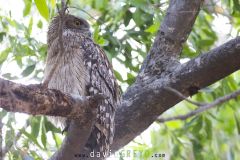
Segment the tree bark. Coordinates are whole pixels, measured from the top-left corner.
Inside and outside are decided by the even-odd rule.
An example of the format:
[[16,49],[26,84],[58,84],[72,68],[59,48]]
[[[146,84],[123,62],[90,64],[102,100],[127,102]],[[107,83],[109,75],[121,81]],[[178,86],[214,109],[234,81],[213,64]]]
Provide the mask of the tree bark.
[[[123,94],[121,103],[116,112],[116,129],[114,141],[111,148],[112,153],[125,145],[137,136],[149,126],[165,111],[182,100],[177,95],[165,89],[165,87],[170,87],[175,89],[186,95],[194,95],[199,89],[203,88],[240,69],[240,38],[238,37],[207,53],[201,55],[184,64],[180,64],[177,59],[182,50],[182,45],[186,40],[192,29],[195,20],[202,4],[202,0],[171,0],[166,15],[150,51],[143,65],[135,83]],[[69,131],[59,151],[55,153],[52,159],[61,159],[73,157],[84,146],[84,135],[81,135],[82,131],[90,130],[80,126],[76,123],[72,123]],[[0,92],[0,105],[6,102],[6,96]],[[22,93],[20,95],[12,97],[22,101],[26,94]],[[54,95],[46,95],[41,92],[45,98],[50,98]],[[31,101],[34,105],[28,105],[32,108],[36,103],[41,103],[40,101],[34,102]],[[50,106],[57,106],[57,101],[48,105]],[[30,86],[23,86],[33,90],[37,89]],[[0,80],[0,86],[6,81]],[[71,102],[65,106],[71,108]],[[8,111],[15,111],[10,106]],[[67,111],[61,116],[67,116]],[[30,110],[28,113],[31,113],[35,110]],[[30,92],[28,97],[31,98]],[[24,111],[27,109],[17,110]],[[93,124],[89,124],[88,128]],[[9,94],[10,97],[14,95]]]
[[83,121],[87,121],[86,117],[95,115],[97,111],[97,108],[100,103],[104,99],[103,95],[98,95],[86,97],[82,97],[74,95],[69,95],[65,94],[60,91],[52,89],[48,89],[40,85],[32,85],[26,86],[21,84],[17,84],[13,82],[6,80],[0,78],[0,106],[7,111],[14,112],[18,112],[25,113],[33,115],[40,115],[59,116],[66,117],[72,119],[82,119]]
[[102,95],[98,95],[86,97],[82,97],[74,95],[67,95],[57,90],[52,89],[48,89],[42,85],[31,85],[27,86],[19,84],[14,83],[0,78],[0,107],[8,111],[25,113],[33,115],[40,115],[59,116],[66,117],[73,120],[68,130],[69,134],[71,132],[77,133],[72,135],[67,135],[61,147],[51,158],[52,160],[57,159],[74,159],[78,152],[82,150],[87,141],[92,129],[97,113],[97,108],[101,102],[105,97]]
[[160,79],[155,80],[151,83],[139,82],[130,87],[123,96],[123,100],[121,105],[116,112],[116,129],[115,136],[112,147],[112,152],[116,151],[129,142],[142,132],[156,120],[158,116],[182,100],[179,96],[165,89],[165,87],[171,87],[186,95],[193,95],[200,89],[209,85],[240,69],[240,37],[238,37],[209,52],[201,55],[198,57],[178,67],[171,73]]

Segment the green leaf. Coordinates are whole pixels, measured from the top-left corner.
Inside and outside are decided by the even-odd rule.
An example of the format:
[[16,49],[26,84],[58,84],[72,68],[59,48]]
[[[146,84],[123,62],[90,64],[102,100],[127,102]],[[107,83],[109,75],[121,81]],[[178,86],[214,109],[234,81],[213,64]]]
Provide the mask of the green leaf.
[[34,71],[36,64],[32,64],[34,65],[31,65],[25,68],[21,74],[21,75],[25,77],[29,75]]
[[17,55],[16,54],[15,59],[19,67],[22,68],[23,64],[22,59],[23,57],[19,55]]
[[60,129],[55,127],[52,123],[47,120],[45,116],[44,123],[46,131],[46,134],[49,130],[50,131],[57,133],[61,133],[61,130]]
[[14,136],[15,138],[15,133],[14,128],[11,127],[10,126],[6,132],[6,136],[7,135],[5,139],[4,138],[5,142],[5,145],[8,146],[10,145],[8,144],[11,144],[13,140]]
[[[41,160],[43,158],[37,154],[39,154],[39,153],[35,151],[31,151],[30,149],[30,154],[33,158],[34,156],[34,160]],[[25,160],[25,159],[24,158],[24,160]]]
[[210,39],[207,39],[199,41],[199,46],[209,46],[213,45],[214,41]]
[[171,158],[171,160],[175,158],[173,157],[180,155],[180,146],[176,144],[175,146],[174,144],[173,151],[173,155],[172,153],[170,160]]
[[9,47],[9,48],[6,49],[0,53],[0,64],[4,62],[7,58],[9,54],[12,50],[13,49]]
[[192,144],[192,145],[194,156],[196,160],[200,160],[204,159],[201,153],[202,151],[203,146],[202,145],[199,141],[200,140],[194,139],[191,140]]
[[53,132],[51,132],[54,140],[57,148],[59,148],[62,142],[61,139],[57,136],[58,135]]
[[98,42],[95,42],[101,46],[106,46],[110,43],[102,37],[101,37],[96,41]]
[[130,43],[129,45],[129,42],[126,42],[125,48],[125,52],[126,56],[131,56],[132,47]]
[[114,70],[114,75],[116,76],[117,80],[121,81],[121,82],[125,81],[123,80],[121,75],[118,71]]
[[32,31],[33,22],[33,18],[31,17],[29,22],[28,29],[28,35],[31,35]]
[[133,19],[138,26],[142,26],[140,25],[144,24],[144,20],[143,22],[142,17],[143,12],[139,9],[138,9],[134,12],[133,17]]
[[5,35],[6,37],[6,32],[0,32],[0,42],[2,42],[4,37]]
[[22,134],[23,134],[28,138],[41,149],[43,149],[43,148],[38,142],[36,138],[31,134],[30,134],[23,129],[20,130]]
[[123,20],[124,20],[124,25],[127,26],[128,26],[129,23],[132,18],[132,14],[128,9],[125,14],[125,16]]
[[45,125],[42,125],[41,132],[42,130],[41,137],[41,141],[45,149],[46,149],[47,139],[46,134],[46,130]]
[[42,21],[40,19],[37,24],[38,28],[40,28],[41,29],[43,25]]
[[146,29],[145,32],[148,32],[154,34],[157,32],[160,26],[160,22],[158,20],[157,22]]
[[205,130],[207,134],[207,138],[210,140],[212,139],[212,122],[207,118],[205,118]]
[[54,8],[56,4],[56,1],[54,0],[50,0],[50,5],[51,3],[52,8]]
[[1,119],[7,115],[7,112],[5,110],[1,110],[3,111],[0,111],[0,119]]
[[239,13],[240,9],[240,4],[239,0],[233,0],[234,6],[234,10],[238,11]]
[[237,115],[236,114],[235,112],[234,116],[235,120],[238,133],[240,136],[240,121]]
[[181,56],[181,57],[186,58],[184,57],[188,58],[191,58],[196,56],[198,54],[196,52],[189,47],[189,45],[185,44],[183,46],[183,50]]
[[16,76],[12,76],[11,73],[6,73],[2,75],[3,77],[8,79],[11,80],[15,80],[20,78]]
[[198,135],[201,129],[202,129],[203,123],[203,119],[201,115],[196,119],[196,123],[198,123],[194,125],[192,132],[193,134]]
[[203,28],[205,29],[202,29],[205,34],[212,39],[214,39],[214,41],[217,37],[215,32],[213,32],[207,28]]
[[147,5],[147,1],[139,0],[131,0],[130,3],[134,6],[139,7],[137,8],[142,8],[142,9],[146,8]]
[[108,0],[96,0],[95,3],[95,7],[100,10],[103,9],[104,10],[108,4]]
[[25,6],[25,7],[23,11],[23,15],[24,17],[27,16],[30,12],[32,4],[32,0],[24,0]]
[[37,138],[39,134],[40,123],[39,119],[33,117],[33,118],[30,119],[31,131],[31,135],[35,138]]
[[127,77],[128,79],[124,82],[126,82],[130,85],[134,83],[136,78],[135,76],[130,73],[127,73]]
[[34,0],[38,10],[41,16],[44,17],[48,22],[49,18],[49,12],[48,7],[46,1],[47,0]]
[[94,28],[93,37],[94,40],[97,44],[97,42],[99,38],[99,33],[100,31],[99,26],[97,26]]

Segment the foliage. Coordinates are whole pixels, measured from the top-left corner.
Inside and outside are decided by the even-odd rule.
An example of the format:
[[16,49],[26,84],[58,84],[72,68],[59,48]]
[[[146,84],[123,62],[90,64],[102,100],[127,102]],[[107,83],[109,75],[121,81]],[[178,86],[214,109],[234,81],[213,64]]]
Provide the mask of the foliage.
[[[168,0],[122,0],[118,1],[100,0],[71,0],[69,11],[71,13],[88,19],[92,26],[94,41],[102,46],[113,65],[117,79],[123,90],[133,83],[137,74],[146,55],[149,50],[163,18],[166,13],[166,9],[168,5]],[[235,99],[216,108],[194,117],[190,118],[185,121],[173,121],[160,124],[156,122],[147,130],[128,145],[123,150],[139,151],[135,158],[132,153],[132,159],[148,159],[153,156],[165,156],[171,159],[239,159],[240,155],[240,145],[239,141],[240,127],[240,102]],[[13,1],[12,9],[5,5],[0,5],[0,72],[2,77],[26,83],[39,83],[42,79],[47,47],[46,42],[46,33],[48,24],[50,20],[57,12],[56,1],[59,5],[60,1],[50,0],[23,0],[19,2]],[[197,19],[194,27],[187,42],[184,46],[180,59],[185,61],[204,53],[232,36],[236,36],[240,29],[240,5],[238,0],[224,0],[216,2],[213,0],[209,0],[203,7]],[[0,115],[4,124],[4,142],[7,147],[14,140],[15,134],[21,131],[22,135],[19,140],[15,139],[16,143],[7,154],[8,159],[21,159],[25,157],[30,156],[36,159],[45,159],[58,149],[63,138],[60,129],[55,128],[45,117],[32,117],[27,120],[29,125],[23,128],[19,127],[19,119],[27,115],[12,114],[1,110]],[[240,73],[239,71],[204,89],[192,98],[197,101],[210,102],[217,98],[233,91],[240,87]],[[186,102],[182,102],[166,112],[163,116],[173,116],[193,110],[196,107]],[[218,31],[220,27],[216,22],[220,20],[224,20],[229,23],[229,31],[225,36]],[[17,11],[17,19],[12,13],[18,4],[21,4]],[[128,155],[123,152],[119,152],[119,159],[123,159]],[[0,4],[6,3],[1,1]]]

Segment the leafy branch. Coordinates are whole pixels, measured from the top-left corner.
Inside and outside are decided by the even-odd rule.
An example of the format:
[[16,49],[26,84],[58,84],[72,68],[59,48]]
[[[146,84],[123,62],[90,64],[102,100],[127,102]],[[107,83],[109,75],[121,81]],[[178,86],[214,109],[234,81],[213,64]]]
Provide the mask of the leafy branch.
[[167,118],[158,118],[157,121],[162,123],[163,122],[178,120],[185,120],[193,116],[195,116],[205,111],[215,107],[232,99],[233,99],[237,98],[240,94],[240,90],[238,90],[232,93],[219,98],[212,102],[207,104],[205,103],[193,102],[195,101],[190,100],[187,98],[182,94],[178,91],[172,88],[168,87],[167,90],[172,92],[174,93],[181,98],[183,99],[181,100],[185,100],[190,103],[199,107],[199,108],[186,114]]

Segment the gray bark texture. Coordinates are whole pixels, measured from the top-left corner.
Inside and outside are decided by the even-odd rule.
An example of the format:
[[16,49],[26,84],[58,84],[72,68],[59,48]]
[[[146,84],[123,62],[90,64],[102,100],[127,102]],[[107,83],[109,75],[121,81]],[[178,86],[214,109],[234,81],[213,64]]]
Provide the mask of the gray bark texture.
[[[146,129],[165,111],[169,109],[182,100],[179,96],[166,89],[167,86],[175,89],[187,96],[197,93],[199,89],[203,88],[219,80],[240,69],[240,36],[226,43],[183,64],[179,63],[178,58],[182,50],[182,45],[186,42],[187,38],[191,31],[202,4],[203,0],[171,0],[166,15],[156,36],[155,40],[149,53],[143,64],[140,72],[135,83],[127,89],[127,90],[122,96],[122,103],[118,106],[115,119],[116,125],[115,137],[111,149],[112,153],[124,146]],[[86,139],[87,135],[90,131],[95,118],[91,118],[85,127],[75,123],[72,123],[60,150],[53,155],[52,159],[74,159],[73,155],[83,148],[83,143]],[[0,97],[4,95],[4,91],[0,89]],[[0,98],[0,105],[5,101]],[[13,98],[22,98],[20,96]],[[0,84],[3,84],[3,79]],[[8,111],[14,111],[13,109]]]

